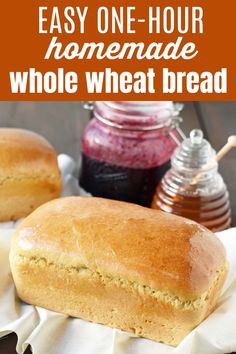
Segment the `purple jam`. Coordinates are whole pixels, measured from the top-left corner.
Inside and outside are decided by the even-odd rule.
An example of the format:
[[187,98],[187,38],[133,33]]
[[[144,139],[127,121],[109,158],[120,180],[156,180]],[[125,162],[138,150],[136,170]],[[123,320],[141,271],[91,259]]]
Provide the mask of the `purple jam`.
[[[88,192],[95,196],[131,202],[150,207],[156,187],[165,173],[170,167],[170,158],[176,146],[173,140],[166,133],[166,128],[160,129],[150,129],[146,130],[145,128],[155,126],[157,118],[151,114],[147,116],[143,113],[132,112],[128,112],[107,107],[104,103],[97,103],[94,114],[96,118],[92,119],[85,130],[81,145],[82,151],[82,158],[80,176],[80,185]],[[115,127],[108,124],[116,122],[120,124],[122,128]],[[107,122],[103,122],[98,118],[104,116],[108,117]],[[161,117],[157,123],[164,122],[166,118]],[[128,105],[120,102],[120,105]],[[105,106],[106,112],[103,111]]]
[[80,184],[85,190],[90,192],[94,196],[130,202],[149,207],[152,201],[155,189],[166,172],[170,167],[170,161],[167,162],[157,168],[140,169],[136,168],[130,168],[114,165],[91,158],[83,154],[82,157],[82,172],[80,176]]

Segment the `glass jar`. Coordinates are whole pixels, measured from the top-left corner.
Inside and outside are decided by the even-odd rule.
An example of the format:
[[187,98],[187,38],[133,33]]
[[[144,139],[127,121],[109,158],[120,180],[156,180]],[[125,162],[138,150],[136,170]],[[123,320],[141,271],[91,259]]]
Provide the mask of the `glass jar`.
[[170,167],[170,158],[176,146],[175,142],[169,135],[170,133],[175,140],[175,128],[171,125],[176,122],[177,110],[173,103],[168,101],[164,102],[139,102],[101,101],[94,104],[93,117],[86,128],[81,142],[82,156],[81,167],[79,181],[81,186],[88,192],[94,196],[126,201],[135,203],[146,206],[150,206],[155,188],[165,173]]
[[174,152],[171,163],[172,167],[166,174],[158,187],[152,203],[152,208],[171,213],[191,219],[200,223],[215,232],[227,229],[231,224],[231,211],[228,191],[222,177],[218,172],[218,163],[216,160],[216,154],[209,143],[203,137],[202,131],[198,130],[193,130],[190,135],[190,138],[185,140]]

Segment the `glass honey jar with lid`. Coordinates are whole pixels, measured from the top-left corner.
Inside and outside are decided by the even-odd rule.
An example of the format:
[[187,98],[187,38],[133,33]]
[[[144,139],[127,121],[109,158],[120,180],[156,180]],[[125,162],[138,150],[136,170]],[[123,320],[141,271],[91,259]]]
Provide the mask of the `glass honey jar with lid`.
[[203,225],[214,232],[221,231],[230,227],[231,223],[231,211],[228,191],[222,177],[218,171],[218,163],[216,159],[216,153],[208,142],[203,138],[203,134],[201,130],[193,130],[190,135],[190,138],[184,140],[180,146],[174,152],[171,162],[171,169],[166,173],[156,191],[152,204],[152,208],[161,210],[191,219]]
[[182,132],[178,129],[180,107],[175,105],[170,101],[156,101],[152,102],[144,101],[139,102],[133,101],[101,101],[93,103],[92,118],[89,122],[84,132],[81,143],[82,156],[79,181],[80,185],[88,192],[94,196],[126,201],[131,202],[150,207],[155,188],[165,173],[170,167],[170,158],[176,147],[175,137]]

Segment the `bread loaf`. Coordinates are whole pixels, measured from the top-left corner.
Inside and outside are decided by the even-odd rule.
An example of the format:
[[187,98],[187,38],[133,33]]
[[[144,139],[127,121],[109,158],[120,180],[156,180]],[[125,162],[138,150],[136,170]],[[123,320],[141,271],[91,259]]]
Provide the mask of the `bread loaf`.
[[52,199],[56,198],[60,195],[61,187],[61,177],[57,162],[57,156],[55,151],[49,143],[42,137],[30,131],[15,129],[0,128],[0,222],[5,221],[15,220],[26,216],[40,205]]
[[226,274],[227,265],[224,247],[214,234],[196,223],[180,217],[126,203],[96,198],[71,197],[50,202],[40,207],[27,218],[16,231],[11,247],[10,262],[13,276],[19,297],[25,302],[59,312],[124,330],[151,339],[173,345],[177,344],[214,309]]

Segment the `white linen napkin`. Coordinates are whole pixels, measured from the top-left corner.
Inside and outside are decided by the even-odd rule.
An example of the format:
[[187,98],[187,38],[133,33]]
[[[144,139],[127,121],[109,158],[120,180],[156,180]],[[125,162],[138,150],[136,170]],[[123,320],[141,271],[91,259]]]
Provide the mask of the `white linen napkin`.
[[40,308],[25,304],[18,300],[10,273],[8,257],[11,236],[14,230],[0,230],[0,337],[12,332],[17,333],[18,337],[17,351],[22,354],[29,343],[32,347],[34,354],[43,354],[47,353],[54,354],[132,354],[224,354],[236,351],[236,236],[236,228],[218,234],[226,249],[229,266],[229,272],[220,298],[217,307],[213,313],[187,336],[176,348],[141,338],[137,338],[124,332],[70,317]]

